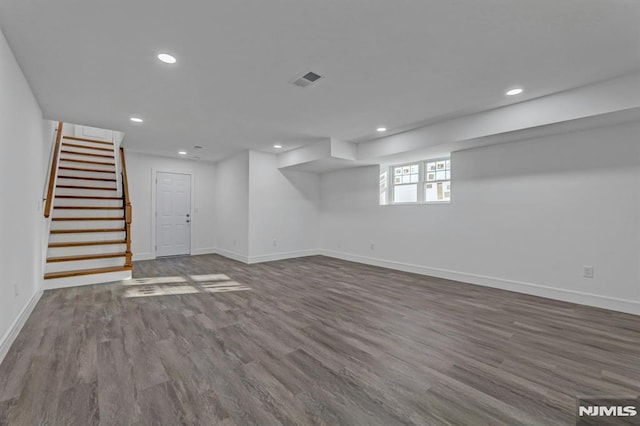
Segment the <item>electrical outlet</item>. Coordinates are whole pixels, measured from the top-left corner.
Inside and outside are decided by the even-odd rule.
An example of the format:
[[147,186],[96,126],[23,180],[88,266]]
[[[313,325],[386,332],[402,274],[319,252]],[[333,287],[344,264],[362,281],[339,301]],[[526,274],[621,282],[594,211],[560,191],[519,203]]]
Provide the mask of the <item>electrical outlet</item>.
[[585,265],[583,268],[583,274],[585,278],[593,278],[594,274],[594,270],[593,266]]
[[371,243],[370,246],[370,250],[375,250],[375,244]]

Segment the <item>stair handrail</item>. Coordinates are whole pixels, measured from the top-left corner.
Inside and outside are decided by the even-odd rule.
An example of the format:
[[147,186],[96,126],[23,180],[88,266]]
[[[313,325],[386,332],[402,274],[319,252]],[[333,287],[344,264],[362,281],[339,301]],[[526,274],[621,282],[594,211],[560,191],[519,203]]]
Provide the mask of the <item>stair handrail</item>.
[[125,208],[125,225],[126,247],[125,267],[133,269],[132,259],[131,240],[132,207],[128,187],[128,183],[124,148],[120,146],[121,174],[122,174],[123,200]]
[[46,198],[44,213],[44,218],[49,218],[50,216],[53,199],[54,188],[55,182],[57,176],[58,166],[57,168],[61,144],[63,129],[63,123],[61,120],[58,124],[56,132],[57,132],[56,137],[49,176],[47,193]]

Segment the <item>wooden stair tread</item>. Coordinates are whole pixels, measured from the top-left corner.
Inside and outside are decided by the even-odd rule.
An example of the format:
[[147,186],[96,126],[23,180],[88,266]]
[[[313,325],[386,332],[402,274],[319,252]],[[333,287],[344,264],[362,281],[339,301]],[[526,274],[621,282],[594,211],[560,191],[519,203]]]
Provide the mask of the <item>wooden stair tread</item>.
[[78,189],[96,190],[100,190],[117,191],[117,189],[115,188],[99,187],[87,186],[67,185],[56,185],[57,188]]
[[71,242],[51,243],[47,246],[50,248],[77,247],[75,246],[88,246],[107,245],[122,244],[126,244],[126,240],[111,240],[107,241],[97,241],[75,242]]
[[85,255],[68,256],[60,257],[52,257],[47,259],[47,263],[51,263],[71,261],[78,261],[87,260],[102,259],[122,257],[126,256],[125,251],[120,253],[93,254]]
[[59,209],[70,210],[68,209],[77,210],[121,210],[125,209],[121,206],[116,207],[98,206],[54,206],[54,209]]
[[100,162],[96,161],[82,160],[75,159],[63,158],[61,156],[60,161],[74,162],[76,163],[95,164],[102,165],[115,166],[115,163]]
[[86,180],[93,181],[116,182],[116,179],[102,178],[85,177],[77,176],[68,176],[64,175],[64,176],[61,175],[57,178],[68,179]]
[[102,151],[113,152],[113,149],[111,148],[94,147],[90,146],[77,144],[71,143],[62,143],[63,146],[67,146],[76,148],[87,149],[97,150]]
[[63,136],[63,139],[67,139],[72,140],[89,142],[108,145],[113,145],[113,142],[111,142],[99,140],[84,138],[72,136]]
[[52,234],[60,234],[81,233],[93,233],[116,232],[123,232],[126,230],[123,228],[98,228],[96,229],[58,229],[49,231]]
[[122,197],[116,197],[118,196],[113,197],[105,196],[94,196],[74,195],[58,195],[54,198],[75,199],[83,199],[104,200],[122,200]]
[[132,270],[132,268],[123,266],[118,266],[116,267],[98,268],[82,270],[71,271],[67,271],[48,273],[44,275],[44,279],[51,279],[78,276],[97,274],[107,273],[114,272],[120,272]]
[[87,153],[65,150],[61,150],[61,154],[78,155],[108,158],[114,158],[114,156],[112,155],[101,154]]
[[113,220],[122,221],[126,219],[123,217],[61,217],[59,218],[54,218],[51,220],[56,221],[102,221]]
[[104,170],[94,169],[82,168],[65,166],[61,166],[60,165],[59,170],[65,170],[82,171],[99,173],[103,173],[116,174],[115,170]]

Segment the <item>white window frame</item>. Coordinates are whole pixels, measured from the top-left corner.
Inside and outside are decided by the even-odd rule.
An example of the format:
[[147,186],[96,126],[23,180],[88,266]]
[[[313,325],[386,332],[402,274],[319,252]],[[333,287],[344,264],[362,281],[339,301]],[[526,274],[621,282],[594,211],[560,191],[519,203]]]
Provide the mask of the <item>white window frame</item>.
[[[391,165],[386,170],[388,178],[387,187],[387,201],[386,205],[403,205],[426,204],[450,204],[452,196],[450,195],[449,200],[431,201],[426,201],[425,192],[426,190],[425,185],[429,183],[450,182],[451,186],[451,171],[453,168],[450,157],[438,157],[436,158],[414,161]],[[427,182],[426,178],[427,174],[427,163],[437,162],[440,161],[450,161],[449,179],[442,179]],[[395,184],[395,169],[399,167],[406,167],[418,164],[418,182],[405,184]],[[417,202],[395,202],[395,191],[397,186],[409,185],[412,184],[417,185]]]
[[[420,189],[421,183],[423,180],[423,166],[420,161],[414,161],[406,163],[394,165],[389,167],[388,175],[390,181],[388,186],[389,196],[389,204],[394,205],[413,204],[417,204],[421,203]],[[402,167],[400,168],[410,166],[418,164],[418,182],[413,183],[401,184],[395,184],[394,179],[395,181],[395,168]],[[394,202],[395,196],[395,192],[396,186],[412,185],[412,184],[417,186],[418,189],[417,200],[416,202]]]

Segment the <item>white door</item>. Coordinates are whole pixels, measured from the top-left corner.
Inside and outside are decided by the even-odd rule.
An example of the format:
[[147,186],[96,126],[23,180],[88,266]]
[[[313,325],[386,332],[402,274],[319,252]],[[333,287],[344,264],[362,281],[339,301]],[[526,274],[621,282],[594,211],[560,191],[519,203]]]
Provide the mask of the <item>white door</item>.
[[190,198],[191,192],[191,175],[161,172],[157,172],[156,211],[156,256],[170,256],[190,254],[190,231],[191,213],[190,208],[191,202]]

